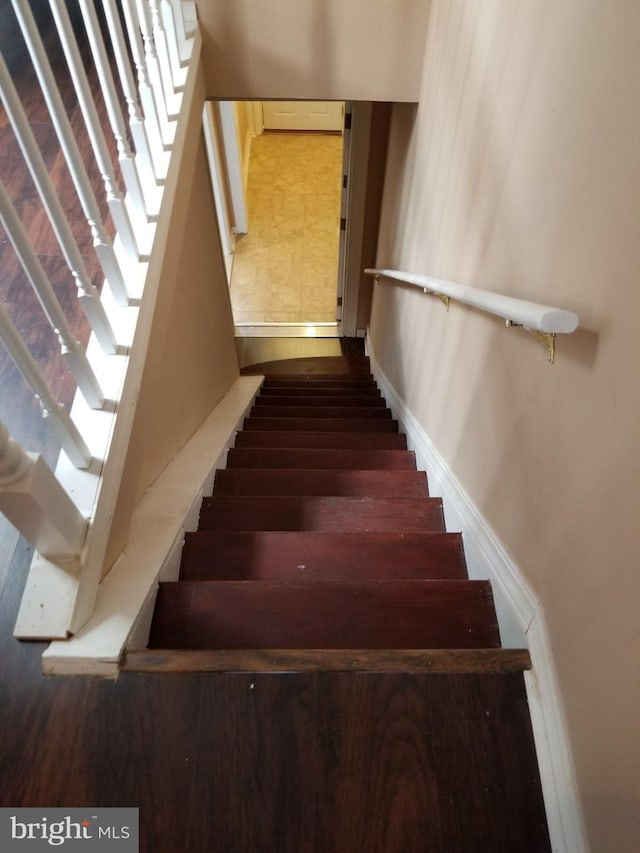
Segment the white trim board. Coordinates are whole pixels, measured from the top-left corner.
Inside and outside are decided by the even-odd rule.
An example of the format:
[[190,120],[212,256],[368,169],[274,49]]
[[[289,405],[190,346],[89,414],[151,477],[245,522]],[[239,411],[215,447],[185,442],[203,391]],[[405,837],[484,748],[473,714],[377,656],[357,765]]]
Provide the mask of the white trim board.
[[443,498],[447,530],[462,532],[469,576],[491,580],[502,641],[505,647],[528,647],[533,669],[524,675],[538,760],[550,836],[553,853],[589,853],[581,806],[578,798],[564,715],[542,606],[517,565],[501,544],[497,536],[464,489],[377,363],[368,334],[365,349],[370,358],[371,370],[386,401],[407,437],[407,447],[415,452],[418,468],[428,471],[430,494]]
[[202,496],[211,494],[215,470],[226,465],[226,453],[263,380],[263,376],[246,376],[238,379],[194,435],[165,468],[134,509],[126,551],[100,584],[95,608],[88,622],[70,639],[51,643],[43,655],[43,670],[48,675],[97,675],[114,678],[118,675],[120,657],[126,647],[145,648],[159,580],[177,579],[184,536],[184,531],[196,530]]

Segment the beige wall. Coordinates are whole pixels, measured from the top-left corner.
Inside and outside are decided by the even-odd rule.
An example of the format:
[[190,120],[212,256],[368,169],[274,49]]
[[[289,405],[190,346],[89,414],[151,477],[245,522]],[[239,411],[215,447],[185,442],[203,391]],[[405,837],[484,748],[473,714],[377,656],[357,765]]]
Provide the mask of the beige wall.
[[582,322],[578,333],[559,338],[556,364],[550,367],[542,350],[521,330],[505,328],[502,321],[454,304],[448,314],[437,299],[386,285],[376,287],[371,328],[374,350],[383,368],[541,599],[551,638],[592,850],[625,853],[637,850],[640,723],[638,616],[639,586],[640,306],[640,149],[640,4],[634,0],[444,0],[432,3],[420,107],[394,107],[378,265],[438,276],[576,310]]
[[231,309],[218,236],[209,175],[201,127],[204,81],[200,75],[177,181],[177,189],[162,267],[162,273],[154,315],[152,331],[131,438],[105,565],[108,569],[124,548],[132,508],[143,493],[200,425],[238,376]]
[[423,0],[260,0],[197,0],[198,14],[203,37],[208,96],[226,98],[286,98],[409,101],[416,99],[420,76],[426,19],[429,3]]

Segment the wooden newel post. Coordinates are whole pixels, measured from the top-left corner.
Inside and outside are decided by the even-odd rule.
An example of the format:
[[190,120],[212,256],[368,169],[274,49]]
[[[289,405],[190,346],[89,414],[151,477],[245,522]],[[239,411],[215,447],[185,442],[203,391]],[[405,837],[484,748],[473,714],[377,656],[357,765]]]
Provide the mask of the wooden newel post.
[[53,563],[68,564],[70,558],[78,556],[81,552],[88,524],[71,499],[64,490],[40,454],[26,453],[19,444],[10,438],[7,428],[0,421],[0,510],[38,552]]

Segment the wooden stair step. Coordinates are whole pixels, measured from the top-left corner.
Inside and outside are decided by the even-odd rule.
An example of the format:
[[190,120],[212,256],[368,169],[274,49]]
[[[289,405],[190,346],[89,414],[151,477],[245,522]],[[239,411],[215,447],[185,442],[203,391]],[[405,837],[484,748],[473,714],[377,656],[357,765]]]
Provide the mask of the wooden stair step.
[[465,579],[467,575],[462,538],[460,533],[358,533],[254,531],[200,531],[186,533],[179,578],[186,580],[245,580],[255,579],[306,580],[425,579]]
[[401,497],[428,497],[426,473],[413,470],[315,470],[292,468],[235,467],[217,471],[214,483],[214,495],[293,496],[304,496]]
[[348,392],[353,391],[365,391],[378,390],[377,383],[373,377],[337,377],[331,378],[321,377],[297,377],[265,377],[260,389],[289,390],[343,390]]
[[257,396],[254,402],[255,407],[267,407],[281,406],[286,407],[297,406],[325,408],[330,407],[339,407],[352,408],[357,407],[380,408],[387,409],[386,401],[381,397],[351,395],[347,397],[326,395],[322,396],[301,396],[297,397],[285,396],[267,396]]
[[244,367],[241,372],[246,375],[254,374],[279,375],[320,375],[331,376],[370,374],[370,366],[369,357],[362,355],[354,355],[352,356],[337,356],[305,357],[264,362]]
[[[281,382],[298,382],[303,383],[307,382],[321,384],[324,382],[329,383],[357,384],[362,383],[374,384],[376,380],[372,374],[368,371],[363,371],[351,373],[338,371],[323,373],[304,372],[298,373],[294,372],[288,373],[274,373],[267,370],[262,370],[256,369],[251,375],[263,375],[268,382],[274,381]],[[240,372],[245,375],[245,369]]]
[[355,406],[351,407],[345,406],[307,406],[285,405],[254,405],[249,415],[264,418],[270,417],[279,418],[337,418],[382,419],[391,419],[391,412],[387,407]]
[[303,650],[281,649],[237,650],[197,649],[145,650],[127,653],[121,665],[122,671],[158,673],[195,672],[258,672],[281,673],[345,671],[416,673],[421,672],[449,674],[506,673],[522,672],[532,668],[528,649],[491,648],[487,649],[462,649],[396,650],[370,649],[366,650],[320,649]]
[[215,496],[203,499],[200,517],[199,530],[307,530],[345,532],[349,531],[408,532],[444,532],[444,522],[441,499],[437,498],[397,498],[393,499],[338,497],[279,497],[277,501],[269,497]]
[[397,420],[390,419],[354,417],[337,417],[331,418],[319,417],[317,411],[314,417],[303,417],[299,418],[285,417],[269,417],[252,415],[244,419],[243,430],[248,431],[256,431],[265,430],[278,431],[339,432],[360,432],[398,433],[398,424]]
[[232,448],[228,451],[227,468],[277,468],[363,470],[371,469],[390,470],[416,470],[415,455],[413,451],[401,450],[375,450],[284,448]]
[[315,386],[295,387],[263,385],[260,391],[260,398],[277,398],[282,397],[286,398],[315,397],[349,398],[355,395],[360,398],[382,399],[380,390],[375,387],[360,387],[356,388],[334,387],[319,387]]
[[277,581],[180,581],[160,584],[149,642],[149,648],[288,649],[432,649],[496,648],[500,642],[489,581],[450,580],[396,581],[367,582],[323,582],[314,584]]
[[406,435],[398,433],[302,432],[257,430],[238,432],[235,439],[235,446],[244,448],[253,447],[327,449],[369,449],[406,450]]

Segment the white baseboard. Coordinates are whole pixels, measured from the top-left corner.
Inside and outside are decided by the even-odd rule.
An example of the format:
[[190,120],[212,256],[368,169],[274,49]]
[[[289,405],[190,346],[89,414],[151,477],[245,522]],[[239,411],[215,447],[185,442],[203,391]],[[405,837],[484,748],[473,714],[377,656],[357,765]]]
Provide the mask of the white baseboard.
[[407,439],[408,448],[415,452],[418,467],[427,471],[430,495],[442,497],[447,530],[462,532],[469,576],[491,580],[503,646],[509,647],[528,647],[532,662],[532,670],[524,674],[553,853],[589,853],[580,802],[578,798],[564,715],[542,606],[517,565],[504,548],[490,525],[475,505],[420,425],[393,387],[376,360],[368,335],[366,349],[378,385]]
[[127,547],[117,563],[100,584],[95,608],[90,618],[76,634],[68,639],[52,642],[43,655],[43,669],[46,674],[63,675],[94,675],[117,678],[122,651],[126,648],[145,648],[159,580],[177,579],[184,532],[196,529],[202,496],[211,494],[215,470],[226,465],[226,453],[263,380],[261,376],[240,377],[200,428],[171,461],[138,503],[133,513]]

